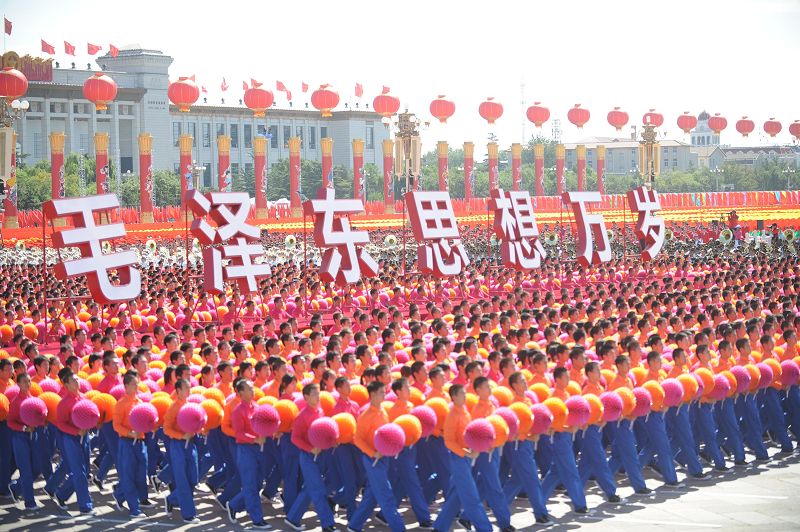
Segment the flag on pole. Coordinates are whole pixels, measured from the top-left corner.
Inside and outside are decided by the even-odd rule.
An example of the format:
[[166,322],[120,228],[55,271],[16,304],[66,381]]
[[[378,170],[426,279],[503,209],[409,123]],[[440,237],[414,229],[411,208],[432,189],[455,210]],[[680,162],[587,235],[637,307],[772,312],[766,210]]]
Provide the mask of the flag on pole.
[[277,91],[281,91],[288,92],[288,91],[285,85],[280,81],[276,81],[276,89]]
[[109,52],[111,56],[115,58],[117,57],[119,53],[119,49],[115,46],[112,44],[110,44],[109,47]]
[[205,86],[201,85],[201,92],[205,94],[207,94],[208,91],[207,90]]
[[4,24],[5,34],[6,34],[10,36],[12,32],[12,29],[13,25],[11,21],[4,17]]
[[221,85],[220,87],[222,92],[226,92],[229,87],[225,79],[223,76]]
[[263,84],[251,78],[250,83],[251,87],[254,88],[258,88]]
[[250,88],[249,87],[246,81],[243,81],[242,84],[243,90],[246,91]]
[[355,96],[359,98],[363,97],[363,88],[361,84],[356,82],[355,87]]
[[306,82],[302,82],[301,86],[302,88],[302,92],[304,93],[308,91],[309,87],[309,86]]
[[64,41],[65,54],[75,56],[75,46],[66,41]]
[[55,48],[51,45],[42,39],[41,40],[41,51],[48,54],[53,55],[55,54]]
[[94,55],[98,53],[103,48],[100,46],[89,43],[87,43],[87,50],[89,55]]
[[390,92],[390,88],[387,86],[383,86],[382,90],[382,94],[388,94]]
[[292,99],[292,95],[291,91],[287,90],[285,90],[285,94],[286,94],[287,101],[291,101]]

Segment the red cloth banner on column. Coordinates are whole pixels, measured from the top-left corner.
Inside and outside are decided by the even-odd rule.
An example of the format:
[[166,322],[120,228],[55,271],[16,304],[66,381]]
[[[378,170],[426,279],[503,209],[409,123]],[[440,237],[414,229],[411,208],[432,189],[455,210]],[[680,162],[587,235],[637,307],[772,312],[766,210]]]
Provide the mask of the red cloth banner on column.
[[391,139],[384,140],[382,145],[383,151],[383,172],[384,200],[385,206],[389,206],[393,208],[394,204],[394,198],[392,185],[393,163],[393,154],[394,144]]
[[322,159],[322,185],[326,188],[334,188],[334,184],[332,168],[332,157],[333,139],[328,137],[321,139]]
[[605,161],[606,151],[605,146],[599,144],[596,148],[596,169],[598,189],[601,195],[606,193],[605,192],[604,174],[605,168]]
[[498,151],[498,145],[494,142],[490,142],[487,147],[488,155],[488,171],[489,191],[497,189],[499,185]]
[[363,139],[353,139],[352,143],[353,155],[354,199],[366,201],[366,184],[363,164],[364,166],[364,158],[363,153],[365,143]]
[[564,180],[565,168],[565,147],[560,144],[556,146],[556,183],[558,196],[562,196],[566,189]]
[[448,176],[448,145],[446,141],[439,141],[437,145],[438,157],[438,187],[440,191],[448,191],[449,187]]
[[535,196],[544,196],[544,144],[534,144],[534,151],[535,175]]
[[231,137],[224,135],[217,136],[218,158],[218,187],[220,192],[230,192],[232,189],[232,179],[230,167],[230,157]]
[[108,147],[109,139],[108,133],[96,133],[94,137],[96,162],[96,193],[99,195],[108,193],[109,189],[108,183],[109,173]]
[[180,157],[179,162],[180,166],[181,206],[181,210],[185,212],[185,200],[186,192],[193,189],[193,174],[192,151],[193,139],[191,135],[185,134],[179,135],[179,151]]
[[585,191],[586,187],[586,148],[583,144],[576,147],[577,165],[577,183],[578,191],[581,192]]
[[267,138],[263,136],[259,135],[253,138],[254,159],[255,204],[256,212],[256,217],[262,219],[267,217],[267,199],[266,176],[266,158]]
[[139,156],[140,192],[141,218],[143,223],[153,223],[153,190],[152,151],[152,136],[147,133],[143,133],[138,136]]
[[[11,155],[11,178],[6,184],[7,188],[6,192],[7,196],[3,201],[4,205],[5,215],[4,225],[7,227],[16,227],[17,209],[17,192],[18,190],[16,180],[16,133],[12,132],[12,145],[13,147]],[[13,220],[11,224],[9,223]]]
[[300,137],[291,137],[288,141],[289,150],[290,182],[290,205],[293,212],[301,210],[301,200],[300,195],[302,191],[300,186],[301,174],[301,166],[300,153],[301,141]]
[[63,132],[52,132],[50,135],[51,157],[51,191],[53,199],[60,199],[65,197],[64,157],[65,135]]
[[519,191],[521,182],[521,164],[522,146],[518,143],[511,144],[512,164],[512,191]]

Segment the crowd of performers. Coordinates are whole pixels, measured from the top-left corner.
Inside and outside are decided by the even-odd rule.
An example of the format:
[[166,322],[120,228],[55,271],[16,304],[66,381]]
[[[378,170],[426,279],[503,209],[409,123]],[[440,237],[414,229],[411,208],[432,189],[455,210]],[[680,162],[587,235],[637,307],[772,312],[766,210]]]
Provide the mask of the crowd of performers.
[[[797,328],[800,323],[800,265],[798,259],[739,254],[693,259],[666,255],[646,270],[618,261],[586,270],[549,260],[533,274],[490,269],[478,261],[461,276],[441,280],[402,272],[395,263],[383,262],[380,278],[362,280],[348,290],[333,289],[291,262],[276,267],[255,296],[242,296],[233,288],[220,297],[185,289],[187,272],[174,265],[145,269],[141,297],[122,304],[100,306],[90,300],[67,298],[83,290],[80,279],[50,285],[47,306],[39,267],[0,266],[0,419],[0,494],[29,510],[41,508],[33,483],[59,508],[94,515],[93,493],[112,491],[114,504],[133,518],[162,512],[198,524],[196,500],[211,497],[235,523],[247,515],[255,528],[270,528],[264,517],[283,517],[281,528],[303,529],[301,521],[312,504],[323,531],[335,530],[337,516],[350,530],[360,532],[369,520],[399,531],[412,521],[422,528],[448,531],[456,521],[477,531],[512,530],[510,505],[522,493],[529,503],[533,523],[550,523],[547,504],[559,486],[565,489],[577,514],[587,513],[586,483],[596,481],[609,503],[619,503],[618,484],[628,483],[639,497],[650,493],[642,468],[653,468],[668,487],[681,485],[675,467],[691,482],[792,454],[800,434]],[[204,410],[202,426],[188,432],[181,413],[192,403]],[[87,399],[98,407],[101,419],[87,428],[76,415]],[[402,427],[402,451],[378,439],[387,424]],[[263,404],[279,416],[271,435],[260,430]],[[147,431],[139,414],[149,402],[159,414]],[[335,441],[323,446],[323,425],[333,418]],[[493,426],[488,444],[478,431],[484,418]]]

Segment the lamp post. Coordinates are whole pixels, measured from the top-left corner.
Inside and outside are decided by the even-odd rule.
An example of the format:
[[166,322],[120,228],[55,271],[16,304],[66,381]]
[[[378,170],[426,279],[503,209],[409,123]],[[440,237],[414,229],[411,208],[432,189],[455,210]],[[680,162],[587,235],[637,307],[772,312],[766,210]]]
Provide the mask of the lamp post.
[[14,99],[9,105],[0,105],[0,127],[9,128],[13,126],[13,122],[22,118],[24,114],[29,108],[30,104],[27,100]]
[[787,191],[792,189],[791,188],[790,181],[791,181],[791,177],[795,174],[796,170],[796,168],[792,168],[791,166],[787,166],[783,171],[782,169],[782,173],[786,175],[787,182],[786,189]]
[[395,163],[394,168],[395,176],[404,178],[400,193],[403,209],[403,256],[401,268],[403,275],[405,274],[407,240],[405,192],[417,189],[421,165],[421,142],[419,134],[419,127],[421,120],[407,110],[399,115],[396,123],[395,142]]
[[721,168],[716,166],[709,171],[715,175],[716,185],[716,190],[719,191],[720,189],[720,184],[719,180],[721,174],[724,174],[724,168]]
[[644,184],[647,189],[652,191],[655,178],[660,174],[660,145],[657,141],[658,134],[656,130],[656,126],[650,122],[650,117],[648,116],[642,130],[641,135],[642,139],[639,143],[639,165]]

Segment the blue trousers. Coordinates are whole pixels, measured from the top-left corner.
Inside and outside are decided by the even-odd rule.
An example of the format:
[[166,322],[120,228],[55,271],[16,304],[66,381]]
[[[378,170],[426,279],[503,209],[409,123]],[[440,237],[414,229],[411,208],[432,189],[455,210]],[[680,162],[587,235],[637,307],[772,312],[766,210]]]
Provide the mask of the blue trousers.
[[12,431],[8,426],[6,421],[0,421],[0,457],[3,457],[0,460],[0,494],[7,495],[7,490],[10,483],[12,474],[16,470],[16,466],[13,455],[12,435]]
[[762,418],[766,421],[766,425],[773,438],[781,447],[785,451],[792,451],[793,445],[788,435],[784,411],[780,401],[779,391],[771,386],[757,393],[760,399]]
[[622,467],[627,475],[633,488],[637,491],[646,488],[645,480],[642,474],[642,467],[638,460],[637,444],[632,427],[632,422],[627,419],[623,419],[616,422],[609,423],[603,428],[607,438],[611,443],[611,457],[609,461],[609,468],[614,474]]
[[398,506],[403,497],[408,497],[412,509],[419,523],[431,520],[429,507],[426,500],[416,471],[417,457],[416,445],[409,447],[405,447],[397,457],[389,462],[389,477],[390,483],[394,489]]
[[492,532],[492,526],[486,514],[472,474],[472,460],[468,457],[461,457],[449,451],[450,481],[445,501],[441,508],[434,525],[435,530],[449,530],[453,521],[460,512],[460,516],[470,521],[477,532]]
[[697,436],[695,441],[704,443],[704,450],[713,463],[715,467],[720,468],[725,466],[725,460],[721,452],[717,436],[717,425],[713,413],[713,405],[709,403],[694,402],[691,407],[694,414],[694,431]]
[[504,455],[508,460],[510,474],[503,487],[506,505],[511,505],[515,497],[523,490],[528,498],[534,513],[535,517],[546,517],[548,513],[542,493],[542,489],[534,456],[533,443],[529,440],[520,440],[516,442],[509,442],[505,444]]
[[33,484],[35,478],[39,473],[35,472],[34,459],[34,452],[35,436],[30,432],[12,431],[12,446],[15,460],[19,473],[19,482],[26,508],[33,508],[37,505],[34,497]]
[[62,433],[60,438],[64,455],[63,459],[69,472],[70,481],[72,488],[76,494],[79,510],[86,513],[94,507],[89,493],[88,480],[88,474],[89,464],[88,460],[89,444],[89,436],[82,438],[79,436]]
[[[755,394],[748,393],[739,396],[735,403],[735,416],[741,420],[741,433],[734,433],[734,439],[738,436],[740,445],[743,436],[744,442],[757,458],[762,459],[768,458],[768,454],[766,448],[763,443],[763,426],[760,418],[757,404]],[[743,461],[744,457],[743,444],[741,454]],[[724,428],[719,424],[720,429]],[[735,456],[738,451],[734,451]]]
[[263,484],[266,472],[266,464],[264,455],[261,451],[260,446],[255,444],[236,444],[236,464],[241,480],[241,491],[228,503],[236,512],[246,509],[254,523],[260,523],[264,521],[260,498],[260,491]]
[[228,471],[228,477],[225,482],[223,492],[218,496],[218,500],[223,504],[232,501],[240,492],[242,488],[242,481],[238,466],[238,462],[237,458],[238,448],[234,438],[226,436],[224,442],[228,449],[228,453],[230,457],[230,461],[226,467],[226,471]]
[[729,398],[714,404],[714,410],[717,422],[718,430],[718,441],[720,441],[722,447],[732,452],[736,461],[744,460],[744,447],[742,443],[742,437],[738,420],[735,411],[733,399]]
[[[796,439],[800,440],[800,387],[793,385],[785,391],[786,395],[784,403],[788,416],[789,426]],[[0,485],[0,489],[2,489],[2,485]]]
[[355,531],[362,531],[365,523],[372,514],[376,506],[379,506],[384,517],[388,523],[392,532],[400,532],[405,530],[405,526],[397,510],[397,505],[389,479],[389,458],[384,457],[375,462],[373,458],[361,453],[361,459],[367,481],[365,490],[361,501],[347,525]]
[[67,500],[72,493],[72,486],[71,482],[68,478],[69,469],[66,464],[65,455],[62,438],[64,434],[58,429],[55,438],[55,443],[61,454],[61,460],[45,483],[45,488],[48,492],[55,493],[60,500]]
[[198,480],[198,462],[196,446],[194,440],[185,441],[167,438],[167,451],[172,472],[174,488],[166,498],[171,505],[180,507],[182,518],[191,519],[196,516],[196,510],[193,498],[192,491]]
[[327,499],[327,493],[319,462],[314,459],[314,455],[304,451],[299,451],[299,463],[303,478],[303,486],[287,514],[287,518],[294,523],[299,523],[308,508],[309,504],[313,503],[322,528],[334,526],[334,516]]
[[543,499],[547,500],[552,494],[556,486],[560,483],[564,486],[576,509],[586,507],[585,495],[583,485],[581,484],[573,449],[573,434],[569,432],[557,432],[553,434],[552,453],[553,464],[542,482]]
[[684,407],[682,404],[681,407],[672,407],[668,409],[665,416],[666,427],[670,437],[670,441],[674,455],[680,463],[687,467],[688,472],[693,475],[702,473],[702,466],[700,462],[688,415],[689,407]]
[[280,457],[277,440],[273,438],[268,438],[265,442],[263,449],[267,466],[265,478],[265,486],[262,493],[270,499],[276,495],[281,482]]
[[100,480],[104,480],[111,467],[118,463],[119,437],[118,433],[114,430],[112,422],[108,422],[101,425],[99,433],[106,450],[105,454],[101,461],[95,476]]
[[418,451],[418,458],[425,458],[420,462],[423,464],[427,463],[423,475],[423,479],[422,486],[426,502],[430,504],[435,500],[437,495],[440,491],[445,494],[448,490],[450,477],[449,470],[449,455],[442,437],[434,436],[430,436],[425,441],[424,446],[425,452]]
[[299,450],[291,441],[291,437],[290,433],[284,433],[281,437],[278,444],[281,461],[281,472],[283,479],[283,498],[284,508],[291,508],[300,490],[300,479]]
[[229,437],[223,434],[219,427],[210,431],[207,438],[207,447],[212,460],[214,472],[207,480],[207,484],[216,490],[220,489],[225,483],[226,475],[229,471],[226,472],[226,467],[232,462],[226,440],[224,439]]
[[140,512],[139,501],[147,498],[147,447],[144,439],[119,438],[117,457],[117,470],[119,478],[119,482],[114,492],[114,497],[120,501],[126,501],[131,514],[137,516]]
[[480,454],[473,469],[473,472],[476,479],[476,485],[481,499],[486,501],[491,509],[497,523],[498,527],[502,529],[510,526],[510,511],[499,478],[500,453],[497,449],[493,449],[492,451]]
[[666,430],[663,413],[652,411],[646,416],[638,419],[636,423],[640,423],[647,437],[647,444],[643,446],[639,454],[639,462],[642,467],[650,463],[653,458],[657,457],[662,476],[665,482],[672,483],[676,483],[677,479],[672,452]]
[[361,453],[355,445],[351,444],[341,444],[332,453],[333,465],[339,480],[340,489],[336,492],[335,501],[342,506],[346,507],[348,521],[355,512],[357,488],[361,485],[359,479],[362,475],[361,473],[362,469],[360,457]]
[[605,451],[603,447],[600,427],[596,425],[589,425],[584,432],[581,442],[580,455],[580,459],[578,463],[578,470],[580,477],[581,486],[585,487],[586,482],[593,475],[603,491],[609,496],[615,495],[617,486],[608,464]]

